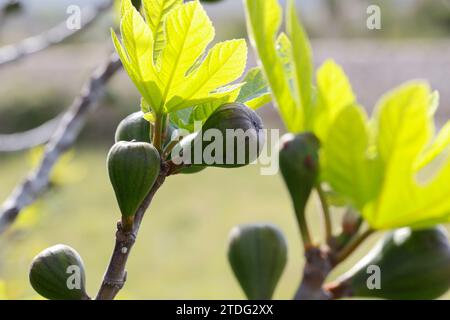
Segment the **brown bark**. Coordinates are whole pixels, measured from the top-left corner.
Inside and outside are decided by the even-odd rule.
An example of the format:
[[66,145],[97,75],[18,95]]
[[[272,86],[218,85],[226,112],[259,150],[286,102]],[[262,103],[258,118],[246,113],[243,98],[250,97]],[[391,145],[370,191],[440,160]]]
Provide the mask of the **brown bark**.
[[156,193],[163,184],[168,173],[169,168],[166,164],[162,164],[161,172],[157,180],[149,193],[139,208],[135,216],[133,226],[131,230],[124,230],[120,221],[117,225],[116,239],[114,249],[102,283],[96,298],[96,300],[113,300],[115,297],[123,287],[126,281],[127,274],[126,271],[126,265],[129,255],[137,237],[142,220]]

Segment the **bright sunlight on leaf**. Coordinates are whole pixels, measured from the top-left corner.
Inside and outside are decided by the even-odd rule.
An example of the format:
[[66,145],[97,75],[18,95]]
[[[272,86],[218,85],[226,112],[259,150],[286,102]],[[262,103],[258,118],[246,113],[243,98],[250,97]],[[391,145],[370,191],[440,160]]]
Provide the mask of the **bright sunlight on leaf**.
[[[447,124],[432,142],[434,125],[430,110],[431,93],[427,84],[419,82],[411,82],[387,94],[378,104],[375,115],[372,120],[375,130],[370,130],[370,123],[366,119],[361,107],[349,106],[343,108],[330,129],[324,147],[325,163],[323,167],[325,171],[325,180],[329,182],[333,189],[347,198],[349,203],[359,210],[371,226],[376,229],[389,229],[407,226],[423,227],[449,221],[450,215],[449,182],[450,176],[450,159],[446,153],[438,164],[433,161],[444,154],[450,145],[449,128]],[[431,172],[426,179],[418,179],[422,169]]]
[[369,130],[367,123],[367,117],[363,109],[355,105],[349,105],[337,116],[336,120],[329,131],[328,143],[324,144],[322,161],[327,162],[322,164],[324,180],[329,181],[334,190],[338,193],[347,197],[347,202],[358,208],[362,208],[366,203],[377,195],[379,188],[379,182],[376,180],[379,175],[379,167],[377,159],[368,157],[368,153],[370,141]]
[[282,12],[277,0],[245,0],[249,33],[260,60],[264,75],[267,80],[283,121],[288,130],[294,133],[311,131],[319,138],[322,147],[320,153],[320,181],[326,183],[336,195],[352,207],[358,210],[374,229],[388,229],[406,226],[427,226],[450,221],[450,156],[450,122],[445,126],[433,141],[434,125],[433,118],[439,103],[439,94],[431,91],[427,84],[420,82],[411,82],[389,93],[379,102],[375,116],[371,120],[367,117],[364,108],[358,105],[350,83],[343,69],[332,60],[326,60],[316,73],[316,88],[312,84],[312,52],[307,36],[299,20],[292,0],[287,1],[287,13],[286,32],[278,33],[281,23]]
[[266,81],[260,68],[252,68],[247,74],[244,79],[245,84],[241,89],[237,101],[246,105],[250,108],[255,110],[259,108],[267,103],[271,100],[270,92]]
[[[193,124],[186,120],[201,119],[220,103],[233,102],[237,97],[243,84],[229,85],[241,76],[246,66],[247,50],[245,40],[233,40],[217,43],[208,53],[204,52],[213,39],[215,32],[211,22],[199,1],[193,1],[183,4],[181,0],[144,0],[143,4],[146,21],[132,5],[130,0],[123,0],[121,25],[122,45],[113,31],[112,33],[113,41],[125,69],[144,99],[142,111],[146,114],[146,118],[150,121],[164,114],[174,113],[174,122],[188,126]],[[176,112],[190,108],[186,113]]]
[[294,1],[290,0],[287,3],[287,32],[278,33],[281,23],[282,11],[277,0],[260,1],[256,0],[245,0],[249,33],[253,44],[258,52],[260,61],[282,119],[288,131],[295,133],[312,129],[313,119],[313,90],[312,79],[313,69],[311,45],[297,15]]
[[314,132],[324,144],[328,135],[328,131],[331,127],[336,117],[346,106],[354,104],[356,101],[351,85],[343,69],[332,60],[326,60],[317,72],[317,94],[318,96],[314,111]]

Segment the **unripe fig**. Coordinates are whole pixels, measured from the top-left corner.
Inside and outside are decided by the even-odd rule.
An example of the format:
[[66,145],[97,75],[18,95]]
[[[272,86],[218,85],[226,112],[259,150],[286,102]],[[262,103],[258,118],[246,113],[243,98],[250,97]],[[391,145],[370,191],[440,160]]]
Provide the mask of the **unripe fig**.
[[230,234],[228,253],[229,262],[235,275],[246,295],[249,300],[266,300],[271,299],[287,261],[287,247],[286,242],[282,233],[277,227],[269,224],[252,224],[248,225],[244,225],[233,228]]
[[[348,284],[352,296],[371,297],[390,299],[435,299],[447,292],[450,287],[450,247],[448,237],[445,229],[441,227],[435,227],[430,229],[416,230],[405,228],[388,233],[354,268],[340,278],[338,282]],[[375,266],[379,268],[380,274],[379,288],[368,289],[368,279],[371,275],[368,271],[368,266]]]
[[115,137],[115,142],[124,141],[134,141],[151,143],[151,125],[148,121],[143,118],[143,113],[139,111],[129,115],[120,122],[116,130]]
[[30,282],[35,291],[45,298],[53,300],[82,300],[89,299],[85,289],[85,272],[83,262],[80,256],[75,250],[68,246],[59,244],[46,249],[37,255],[33,260],[30,268],[29,277]]
[[184,164],[192,164],[196,166],[207,166],[229,168],[241,167],[249,164],[257,159],[261,151],[265,141],[261,119],[255,112],[244,105],[239,103],[229,103],[221,106],[212,113],[203,126],[201,134],[197,133],[192,136],[187,136],[193,139],[182,141]]
[[160,172],[160,157],[158,151],[151,144],[143,142],[126,142],[122,141],[115,144],[109,152],[107,161],[110,180],[114,189],[119,206],[123,217],[130,217],[134,216],[137,210],[153,186]]
[[179,173],[182,174],[195,174],[200,172],[207,168],[203,166],[191,166],[189,167],[188,167],[180,169]]
[[318,152],[320,145],[318,140],[314,134],[310,133],[304,133],[298,135],[288,134],[284,135],[281,140],[279,154],[279,160],[280,170],[291,197],[298,220],[300,221],[304,219],[305,209],[310,194],[316,183],[319,171],[319,159]]
[[[115,142],[124,141],[134,141],[151,143],[152,137],[152,124],[146,120],[143,116],[143,112],[139,111],[129,115],[120,122],[116,130],[115,137]],[[172,123],[167,126],[167,130],[164,142],[164,145],[167,145],[171,140],[173,132],[177,129]]]

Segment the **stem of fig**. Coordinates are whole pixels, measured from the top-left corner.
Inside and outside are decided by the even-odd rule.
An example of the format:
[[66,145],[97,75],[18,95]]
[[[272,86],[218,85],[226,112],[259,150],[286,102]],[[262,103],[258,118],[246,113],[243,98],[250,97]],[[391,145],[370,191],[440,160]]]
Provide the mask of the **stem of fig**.
[[159,176],[149,193],[140,206],[134,218],[132,229],[128,231],[125,230],[121,222],[118,223],[117,228],[115,246],[102,283],[96,298],[96,300],[112,300],[117,295],[124,285],[126,280],[126,264],[131,250],[134,244],[143,218],[145,213],[152,201],[154,196],[164,182],[169,170],[168,166],[164,162],[161,166],[161,171]]
[[349,257],[363,242],[375,232],[376,231],[370,228],[356,236],[338,253],[336,257],[335,263],[336,265],[340,263]]
[[134,216],[122,216],[122,220],[121,220],[123,231],[127,232],[132,231],[133,228]]
[[303,206],[300,208],[295,208],[298,223],[302,239],[303,245],[305,249],[309,248],[312,244],[311,238],[308,227],[307,222],[305,218],[305,207]]
[[330,242],[333,236],[332,231],[332,223],[328,204],[325,193],[322,188],[322,187],[319,182],[316,187],[321,204],[324,218],[325,231],[326,239],[327,243]]
[[161,132],[162,132],[162,148],[163,146],[164,145],[167,138],[168,130],[167,130],[169,126],[169,116],[168,114],[164,114],[163,117],[162,125],[163,125]]
[[153,140],[152,142],[155,148],[161,153],[162,149],[163,141],[163,134],[165,125],[165,116],[160,114],[156,114],[155,118],[155,123],[153,129]]
[[164,149],[163,154],[163,159],[167,159],[175,146],[179,143],[179,140],[172,140],[174,141],[170,141]]

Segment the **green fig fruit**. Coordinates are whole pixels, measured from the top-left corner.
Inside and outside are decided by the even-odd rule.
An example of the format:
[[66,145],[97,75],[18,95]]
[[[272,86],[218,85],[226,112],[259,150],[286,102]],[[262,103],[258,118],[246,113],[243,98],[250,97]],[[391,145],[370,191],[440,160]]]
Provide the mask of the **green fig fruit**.
[[229,103],[221,106],[213,112],[203,125],[201,132],[193,134],[183,139],[181,144],[182,148],[184,163],[189,165],[200,166],[207,166],[227,168],[232,168],[241,167],[249,164],[256,160],[262,150],[265,140],[261,119],[255,112],[244,105],[239,103]]
[[[306,205],[312,190],[316,184],[319,171],[319,157],[318,153],[320,145],[318,140],[314,134],[310,133],[304,133],[299,135],[287,134],[282,137],[280,145],[279,156],[279,160],[280,170],[291,197],[299,224],[301,229],[306,224],[304,215]],[[304,233],[307,230],[300,230]]]
[[30,268],[29,277],[30,282],[35,291],[45,298],[53,300],[84,300],[89,299],[85,289],[85,272],[83,262],[80,256],[75,250],[68,246],[59,244],[46,249],[37,255],[33,260]]
[[184,174],[195,174],[200,172],[207,168],[203,166],[191,166],[189,167],[183,168],[177,173]]
[[122,141],[115,144],[111,149],[108,155],[108,169],[111,182],[123,217],[130,217],[134,216],[137,210],[153,186],[160,172],[160,156],[157,150],[151,144],[143,142],[128,142]]
[[[198,133],[193,133],[184,137],[178,144],[174,149],[176,154],[178,152],[178,156],[175,156],[176,161],[174,161],[178,164],[182,164],[184,162],[182,159],[182,155],[185,150],[190,150],[186,152],[191,152],[192,148],[195,139],[198,135]],[[182,174],[193,174],[197,173],[206,169],[206,166],[198,165],[193,165],[189,164],[185,166],[178,169],[177,173]],[[173,157],[171,155],[169,158]],[[187,162],[191,163],[190,161]]]
[[[419,299],[435,299],[447,292],[450,287],[450,246],[446,230],[441,227],[429,228],[431,229],[415,230],[408,228],[399,229],[389,233],[351,270],[338,279],[338,283],[347,283],[351,292],[355,296],[402,300]],[[368,280],[371,275],[368,269],[369,266],[376,266],[379,270],[379,288],[369,289]]]
[[228,252],[228,259],[234,273],[248,299],[253,300],[266,300],[271,299],[287,261],[287,245],[282,232],[275,226],[268,224],[251,224],[249,225],[244,225],[233,228],[230,234],[230,238]]
[[148,121],[143,118],[143,112],[136,112],[129,115],[120,122],[116,130],[115,137],[115,142],[124,141],[134,141],[151,143],[151,125]]
[[[152,124],[143,118],[143,112],[139,111],[129,115],[120,122],[116,130],[115,137],[115,142],[124,141],[134,141],[151,143],[152,137]],[[172,123],[167,126],[167,130],[164,142],[164,145],[167,145],[171,140],[173,132],[177,129]]]

